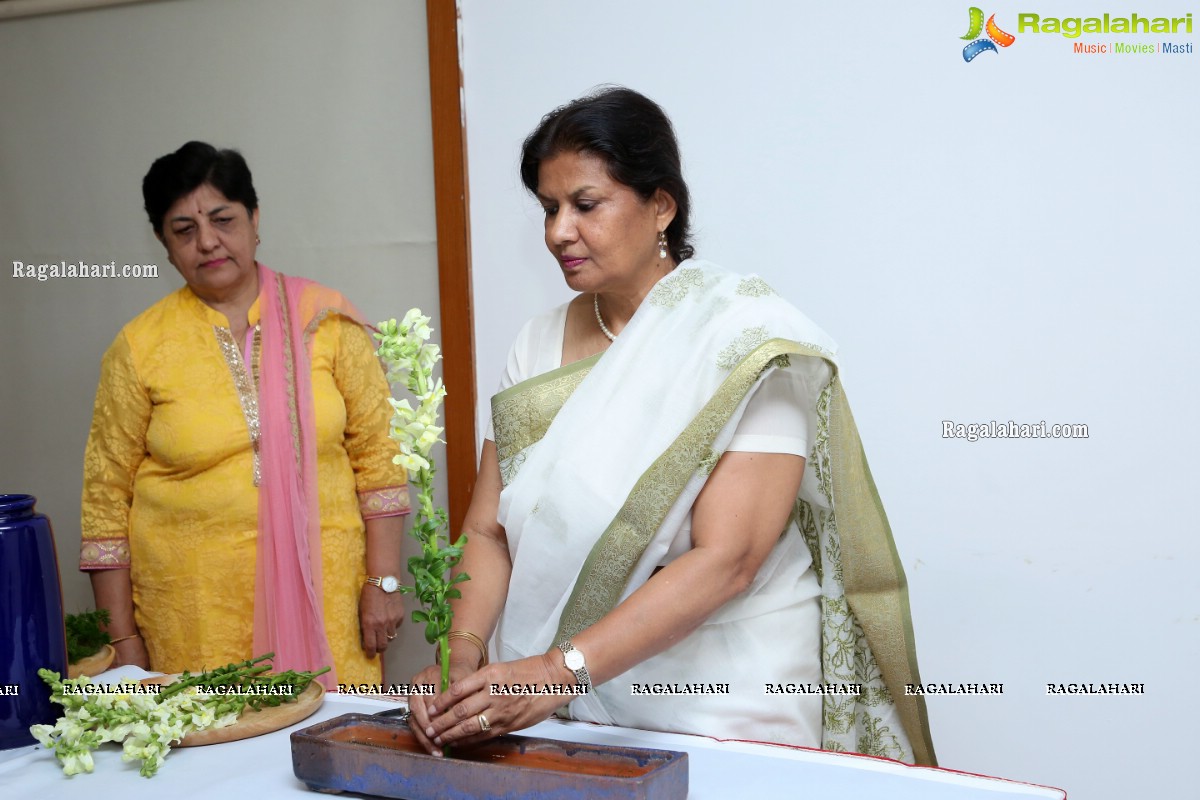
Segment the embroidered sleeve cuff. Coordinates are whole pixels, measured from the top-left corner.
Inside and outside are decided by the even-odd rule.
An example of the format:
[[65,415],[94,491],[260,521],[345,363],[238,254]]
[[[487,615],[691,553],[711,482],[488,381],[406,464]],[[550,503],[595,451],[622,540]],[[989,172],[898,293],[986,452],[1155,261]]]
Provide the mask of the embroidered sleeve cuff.
[[411,510],[408,486],[404,485],[359,492],[359,502],[361,514],[364,520],[379,517],[395,516],[408,514]]
[[81,543],[80,564],[80,570],[95,570],[129,568],[131,563],[128,539],[97,539],[85,540]]

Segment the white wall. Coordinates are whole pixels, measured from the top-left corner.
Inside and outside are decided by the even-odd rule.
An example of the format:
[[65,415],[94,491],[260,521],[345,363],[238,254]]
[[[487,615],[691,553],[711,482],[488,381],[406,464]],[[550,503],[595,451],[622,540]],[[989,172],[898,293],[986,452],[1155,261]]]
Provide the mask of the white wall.
[[[517,170],[520,143],[545,112],[603,82],[630,85],[662,103],[677,125],[694,202],[700,255],[734,269],[759,272],[839,340],[845,381],[908,573],[924,679],[939,682],[1004,682],[1002,697],[929,698],[935,744],[943,766],[1065,787],[1073,798],[1194,797],[1184,755],[1191,736],[1192,679],[1200,652],[1196,525],[1184,503],[1196,484],[1196,267],[1200,55],[1083,56],[1058,34],[1019,34],[1013,47],[963,62],[968,5],[615,0],[607,3],[462,0],[479,387],[484,400],[497,382],[508,344],[524,319],[569,297],[542,241],[539,209],[521,187]],[[1089,439],[967,442],[942,438],[942,421],[992,421],[1086,423]],[[1088,2],[1030,4],[1041,16],[1182,15],[1195,9],[1174,0],[1139,6]],[[1057,698],[1045,695],[1048,682],[1138,682],[1146,696]],[[1197,41],[1178,37],[1085,37],[1085,41]],[[1003,9],[996,22],[1016,34],[1015,11]]]
[[[91,607],[89,582],[78,571],[80,473],[101,355],[124,323],[182,283],[155,239],[142,209],[141,181],[152,160],[194,138],[241,149],[253,172],[261,209],[259,259],[276,269],[317,279],[344,292],[371,321],[401,315],[415,304],[437,317],[436,256],[425,12],[422,0],[374,0],[335,4],[318,0],[175,0],[0,22],[0,343],[0,491],[32,493],[54,524],[68,611]],[[150,280],[29,281],[12,278],[12,262],[158,263],[161,277]],[[389,677],[404,680],[429,658],[420,627],[409,624],[389,660]]]

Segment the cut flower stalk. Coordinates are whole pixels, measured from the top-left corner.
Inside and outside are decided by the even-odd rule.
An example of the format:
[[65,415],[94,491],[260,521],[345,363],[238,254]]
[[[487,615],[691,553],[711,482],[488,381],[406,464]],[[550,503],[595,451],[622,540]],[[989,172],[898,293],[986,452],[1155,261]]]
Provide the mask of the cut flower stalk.
[[405,467],[418,490],[417,502],[411,534],[421,545],[420,554],[409,559],[407,566],[415,585],[402,587],[401,591],[415,595],[422,607],[412,613],[412,621],[424,624],[426,641],[436,646],[441,666],[441,691],[449,688],[449,639],[453,615],[450,600],[462,597],[456,585],[470,578],[464,573],[453,574],[453,569],[461,559],[465,536],[451,544],[447,531],[447,515],[443,508],[434,506],[433,481],[437,471],[430,452],[445,429],[437,425],[440,406],[446,394],[441,378],[433,380],[433,367],[441,359],[440,348],[428,341],[431,335],[430,319],[413,307],[398,324],[394,319],[380,323],[375,337],[380,343],[377,354],[387,367],[389,384],[405,386],[417,402],[415,409],[407,399],[389,401],[394,411],[389,434],[399,445],[401,452],[394,462]]

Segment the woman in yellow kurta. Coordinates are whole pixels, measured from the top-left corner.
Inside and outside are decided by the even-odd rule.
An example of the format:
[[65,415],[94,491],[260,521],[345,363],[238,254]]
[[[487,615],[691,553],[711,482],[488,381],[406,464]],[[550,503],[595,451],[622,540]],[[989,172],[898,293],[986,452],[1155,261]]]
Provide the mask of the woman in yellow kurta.
[[85,461],[81,569],[90,570],[98,608],[107,608],[119,661],[167,672],[213,667],[273,650],[276,669],[335,667],[325,682],[380,682],[380,654],[394,636],[403,614],[394,579],[400,559],[401,516],[409,511],[405,474],[391,461],[398,450],[388,437],[388,389],[368,336],[343,297],[316,284],[275,274],[255,261],[258,209],[249,171],[239,154],[194,142],[155,162],[143,185],[150,222],[188,285],[163,299],[125,326],[105,355]]

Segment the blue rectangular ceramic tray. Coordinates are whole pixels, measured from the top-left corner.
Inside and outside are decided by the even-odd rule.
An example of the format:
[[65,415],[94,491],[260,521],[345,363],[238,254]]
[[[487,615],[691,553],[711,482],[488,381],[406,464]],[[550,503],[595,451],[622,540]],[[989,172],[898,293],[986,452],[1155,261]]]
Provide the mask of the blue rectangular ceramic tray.
[[448,758],[433,757],[418,748],[408,726],[402,721],[361,714],[346,714],[291,734],[294,773],[312,789],[324,792],[347,792],[408,800],[563,800],[594,798],[602,800],[684,800],[688,790],[687,753],[671,751],[567,742],[508,734],[474,748],[463,748]]

